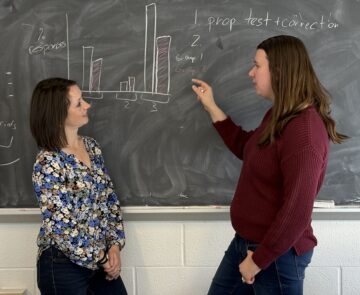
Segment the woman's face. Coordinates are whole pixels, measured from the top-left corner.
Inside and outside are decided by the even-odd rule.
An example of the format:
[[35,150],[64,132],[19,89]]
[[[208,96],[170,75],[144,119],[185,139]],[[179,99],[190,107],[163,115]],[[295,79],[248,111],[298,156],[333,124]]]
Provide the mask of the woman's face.
[[65,127],[74,128],[79,128],[84,125],[88,123],[89,119],[88,118],[87,110],[90,108],[90,104],[89,104],[82,98],[82,94],[80,88],[76,85],[72,85],[69,89],[68,96],[70,104],[68,108],[68,111],[67,116],[65,120]]
[[269,63],[265,51],[261,49],[257,49],[254,61],[254,65],[250,71],[249,70],[249,75],[255,87],[257,94],[272,101],[274,100],[274,95],[271,84],[271,77],[269,67]]

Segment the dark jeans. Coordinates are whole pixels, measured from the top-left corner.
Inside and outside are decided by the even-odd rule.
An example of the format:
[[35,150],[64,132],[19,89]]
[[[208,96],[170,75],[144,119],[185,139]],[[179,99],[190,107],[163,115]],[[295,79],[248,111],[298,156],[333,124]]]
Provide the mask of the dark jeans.
[[261,271],[256,275],[254,284],[250,285],[242,282],[239,270],[239,265],[245,258],[247,254],[247,250],[255,251],[257,245],[250,241],[244,239],[236,234],[225,254],[221,262],[213,279],[208,295],[224,295],[228,294],[241,295],[303,295],[303,283],[305,275],[305,270],[311,260],[313,252],[312,250],[298,257],[293,248],[278,258],[267,268]]
[[72,262],[60,251],[53,247],[51,247],[42,253],[37,263],[37,283],[42,295],[82,295],[103,294],[126,295],[127,292],[123,283],[120,277],[116,280],[109,281],[105,279],[106,274],[102,269],[94,271],[77,265]]

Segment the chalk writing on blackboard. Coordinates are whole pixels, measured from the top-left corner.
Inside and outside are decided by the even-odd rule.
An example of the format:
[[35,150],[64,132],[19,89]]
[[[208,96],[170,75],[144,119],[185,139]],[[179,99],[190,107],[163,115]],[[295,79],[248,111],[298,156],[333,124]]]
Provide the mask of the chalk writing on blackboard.
[[[67,44],[65,40],[57,42],[47,43],[45,43],[46,36],[43,27],[39,27],[39,31],[37,37],[36,35],[35,40],[33,44],[29,45],[28,49],[28,53],[31,55],[36,55],[41,54],[45,55],[51,51],[62,50],[60,49],[66,48]],[[31,29],[31,31],[33,30],[34,26],[30,24],[24,23],[22,25]]]
[[303,19],[302,13],[296,13],[291,17],[283,17],[275,16],[271,19],[270,14],[267,10],[266,17],[259,17],[254,15],[252,8],[250,8],[249,15],[245,20],[247,25],[256,26],[264,26],[273,25],[284,28],[300,28],[305,30],[330,29],[335,29],[339,27],[338,23],[332,21],[331,12],[327,18],[323,15],[316,20],[307,21]]
[[157,111],[156,104],[158,103],[165,104],[169,103],[170,97],[170,56],[171,36],[167,35],[158,36],[157,31],[157,8],[155,2],[145,6],[145,29],[144,52],[144,87],[141,91],[137,87],[135,77],[130,75],[127,80],[119,82],[119,90],[102,90],[100,86],[102,72],[103,58],[93,59],[95,49],[94,46],[83,46],[83,62],[82,89],[84,98],[99,99],[103,99],[103,92],[115,93],[115,99],[126,101],[125,108],[129,108],[129,104],[138,100],[148,101],[153,103],[153,107],[152,111]]
[[[320,30],[331,29],[335,29],[339,27],[339,24],[333,20],[331,12],[328,16],[322,15],[314,20],[306,20],[302,15],[302,13],[298,12],[289,17],[283,16],[277,16],[273,15],[268,11],[260,15],[255,13],[250,7],[247,17],[243,19],[237,17],[221,16],[208,16],[207,21],[208,31],[211,32],[215,26],[225,27],[231,32],[235,25],[244,25],[258,27],[268,27],[273,26],[277,27],[286,28],[301,29],[307,31]],[[195,23],[197,23],[198,18],[197,9],[195,12]]]
[[[0,142],[0,151],[5,153],[13,147],[14,141],[14,135],[11,134],[13,130],[16,130],[16,121],[12,119],[7,119],[3,120],[0,120],[0,132],[4,132],[4,136],[1,137],[4,142]],[[7,72],[5,73],[7,85],[6,93],[7,99],[13,99],[14,97],[14,93],[12,77],[12,72]],[[0,166],[8,166],[13,164],[19,161],[20,159],[19,157],[13,158],[9,158],[5,156],[1,156]]]
[[13,135],[10,140],[10,143],[6,145],[1,145],[0,143],[0,148],[11,148],[13,141]]

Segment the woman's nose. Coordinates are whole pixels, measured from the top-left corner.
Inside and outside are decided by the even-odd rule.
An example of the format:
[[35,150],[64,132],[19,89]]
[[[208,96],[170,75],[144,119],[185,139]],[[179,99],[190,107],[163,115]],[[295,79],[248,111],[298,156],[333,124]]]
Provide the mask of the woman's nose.
[[249,77],[253,78],[254,76],[254,67],[252,67],[248,73]]
[[84,108],[87,109],[91,108],[91,104],[85,101],[84,102]]

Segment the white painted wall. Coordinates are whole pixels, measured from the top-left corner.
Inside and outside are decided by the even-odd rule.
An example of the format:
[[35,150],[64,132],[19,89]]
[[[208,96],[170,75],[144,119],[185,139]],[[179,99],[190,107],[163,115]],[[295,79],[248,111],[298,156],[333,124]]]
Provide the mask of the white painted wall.
[[[226,213],[216,219],[200,213],[191,217],[179,214],[174,218],[168,215],[165,219],[159,212],[151,217],[137,215],[125,214],[128,220],[125,224],[127,237],[127,244],[122,254],[123,264],[122,276],[130,295],[183,295],[206,294],[209,285],[218,264],[223,254],[234,234]],[[316,249],[312,262],[306,273],[305,290],[305,295],[360,295],[360,220],[313,220],[313,227],[319,241],[319,245]],[[23,221],[21,216],[8,218],[4,215],[0,219],[0,288],[22,288],[27,289],[27,295],[39,294],[36,285],[36,273],[35,264],[37,248],[35,242],[39,226],[38,217]]]

